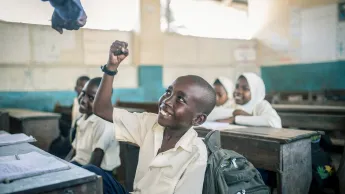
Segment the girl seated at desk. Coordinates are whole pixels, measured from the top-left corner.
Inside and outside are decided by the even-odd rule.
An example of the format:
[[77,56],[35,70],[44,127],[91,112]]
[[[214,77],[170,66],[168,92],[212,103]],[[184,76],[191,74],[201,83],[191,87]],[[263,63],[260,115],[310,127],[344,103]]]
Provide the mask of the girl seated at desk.
[[215,121],[221,119],[225,119],[229,117],[232,114],[235,103],[233,98],[234,86],[233,82],[228,78],[227,77],[219,76],[215,81],[213,85],[214,88],[216,92],[216,105],[212,112],[208,115],[207,120],[208,121]]
[[276,128],[281,128],[282,126],[280,117],[277,113],[272,107],[270,103],[264,100],[265,96],[265,86],[263,80],[257,75],[253,73],[242,73],[237,80],[234,93],[233,94],[236,105],[234,106],[234,110],[231,118],[216,120],[222,122],[226,122],[231,124],[235,124],[251,126],[271,127]]

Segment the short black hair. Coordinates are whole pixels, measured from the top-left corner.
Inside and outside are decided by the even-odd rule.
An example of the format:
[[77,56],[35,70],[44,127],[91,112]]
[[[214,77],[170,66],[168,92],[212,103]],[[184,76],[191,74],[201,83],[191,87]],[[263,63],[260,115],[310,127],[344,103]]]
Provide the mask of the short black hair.
[[188,76],[183,76],[181,77],[186,77],[190,79],[192,79],[190,80],[204,90],[200,93],[203,95],[202,100],[202,106],[198,106],[200,111],[207,115],[209,115],[214,108],[216,104],[216,94],[214,89],[206,80],[199,76],[195,75],[186,75]]
[[[88,81],[89,86],[90,85],[93,85],[97,87],[98,88],[99,87],[102,80],[102,78],[100,77],[96,77],[91,79]],[[113,94],[113,90],[112,88],[112,92]]]
[[89,85],[93,85],[99,87],[102,79],[101,77],[96,77],[89,80]]
[[88,81],[91,79],[87,76],[83,75],[83,76],[78,77],[77,82],[80,81]]
[[213,84],[216,85],[222,85],[222,84],[219,79],[216,79]]

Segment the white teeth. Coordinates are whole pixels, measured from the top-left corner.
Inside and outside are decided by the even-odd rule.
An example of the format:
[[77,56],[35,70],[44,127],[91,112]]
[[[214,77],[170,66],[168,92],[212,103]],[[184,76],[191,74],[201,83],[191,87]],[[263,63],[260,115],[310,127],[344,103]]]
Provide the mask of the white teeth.
[[171,115],[166,112],[162,109],[160,110],[162,111],[160,111],[163,116],[167,116],[171,117]]
[[167,114],[165,111],[161,110],[162,115],[166,116]]
[[241,99],[241,97],[239,96],[235,96],[235,99]]

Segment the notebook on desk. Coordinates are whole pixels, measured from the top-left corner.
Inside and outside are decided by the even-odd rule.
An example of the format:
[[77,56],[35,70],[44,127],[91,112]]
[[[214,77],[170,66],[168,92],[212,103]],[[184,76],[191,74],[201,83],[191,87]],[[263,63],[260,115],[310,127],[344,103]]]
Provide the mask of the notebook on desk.
[[56,158],[52,156],[46,156],[41,154],[37,152],[28,152],[30,153],[16,155],[4,156],[0,157],[0,182],[6,181],[10,181],[18,179],[30,177],[57,171],[66,170],[70,168],[69,165]]
[[36,140],[35,138],[31,136],[27,136],[27,135],[22,133],[14,134],[13,134],[4,133],[0,134],[0,146],[13,145],[11,144],[26,143],[35,142]]

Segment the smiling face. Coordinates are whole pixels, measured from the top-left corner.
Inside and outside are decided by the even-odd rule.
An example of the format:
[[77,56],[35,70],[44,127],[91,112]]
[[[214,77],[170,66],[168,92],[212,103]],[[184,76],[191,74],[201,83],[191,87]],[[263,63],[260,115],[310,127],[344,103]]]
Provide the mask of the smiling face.
[[160,125],[171,129],[178,130],[182,129],[186,130],[194,125],[198,125],[202,123],[206,120],[206,115],[200,111],[200,107],[197,106],[203,106],[203,102],[202,97],[203,89],[199,85],[194,83],[192,79],[186,76],[180,77],[174,81],[172,85],[168,87],[166,91],[161,97],[159,101],[159,107],[158,122]]
[[238,80],[237,81],[235,90],[233,95],[235,100],[236,104],[243,105],[248,103],[251,99],[251,93],[249,85],[246,78],[244,76],[240,76]]
[[80,105],[79,110],[79,112],[85,114],[90,115],[94,112],[92,112],[93,107],[93,103],[98,87],[98,86],[94,84],[90,84],[90,81],[86,83],[79,96],[78,99]]

